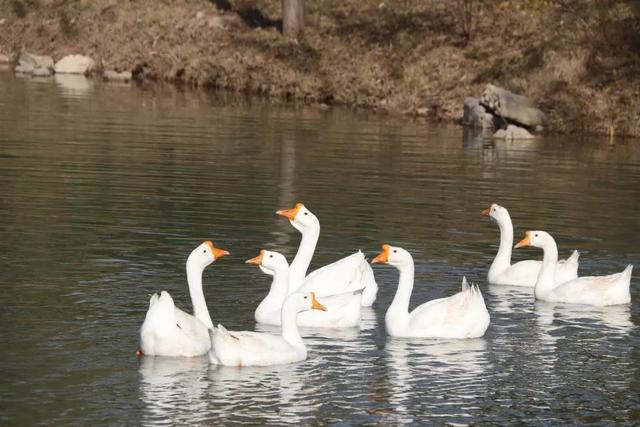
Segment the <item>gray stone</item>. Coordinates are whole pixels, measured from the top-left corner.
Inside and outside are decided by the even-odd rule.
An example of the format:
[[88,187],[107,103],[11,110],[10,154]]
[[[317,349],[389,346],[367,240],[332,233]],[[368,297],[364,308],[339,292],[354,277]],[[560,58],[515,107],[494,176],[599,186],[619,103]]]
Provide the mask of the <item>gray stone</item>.
[[525,129],[521,127],[515,125],[509,124],[506,129],[500,129],[492,136],[496,139],[512,140],[523,139],[532,139],[535,137]]
[[0,54],[0,64],[6,64],[10,62],[11,62],[11,58],[8,55]]
[[491,130],[495,129],[495,117],[482,106],[477,98],[468,97],[464,100],[463,107],[462,125]]
[[113,70],[104,70],[103,75],[104,79],[114,81],[130,81],[132,77],[132,73],[129,71],[118,72]]
[[41,77],[47,77],[52,75],[52,71],[48,68],[39,67],[33,69],[31,74],[34,76]]
[[[54,63],[52,58],[48,56],[37,55],[28,53],[27,52],[23,52],[20,54],[18,67],[16,67],[16,72],[28,73],[32,73],[34,69],[42,68],[52,70],[54,69]],[[17,69],[20,68],[20,71]]]
[[485,89],[480,99],[481,104],[497,115],[529,127],[535,127],[542,124],[545,119],[544,114],[535,105],[532,100],[523,96],[515,94],[509,91],[490,84],[488,84]]
[[61,59],[56,63],[54,68],[56,73],[61,74],[86,74],[92,72],[96,65],[95,61],[89,57],[81,55],[67,55]]

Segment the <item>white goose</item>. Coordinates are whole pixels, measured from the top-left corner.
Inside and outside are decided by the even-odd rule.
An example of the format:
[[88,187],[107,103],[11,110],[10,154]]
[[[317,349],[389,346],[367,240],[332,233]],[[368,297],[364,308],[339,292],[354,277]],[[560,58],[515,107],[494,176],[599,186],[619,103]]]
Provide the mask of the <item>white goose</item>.
[[286,210],[280,210],[275,213],[289,219],[290,223],[303,235],[296,255],[290,266],[289,293],[296,291],[301,292],[314,291],[320,297],[338,294],[364,288],[361,302],[362,306],[368,307],[372,305],[376,298],[378,287],[370,265],[366,261],[364,254],[360,251],[314,271],[308,275],[306,274],[316,247],[320,231],[320,223],[316,216],[301,203],[297,203],[294,208]]
[[226,251],[215,247],[211,241],[206,241],[192,251],[186,262],[187,278],[191,300],[193,305],[194,315],[186,313],[175,306],[172,297],[166,291],[152,295],[144,322],[140,330],[140,340],[141,348],[137,353],[147,355],[193,357],[207,354],[211,345],[208,329],[213,326],[206,304],[202,288],[202,274],[205,268],[218,258],[230,254]]
[[282,307],[281,314],[282,333],[280,336],[271,334],[247,331],[228,331],[221,325],[211,330],[211,338],[212,346],[209,355],[210,362],[217,365],[234,366],[240,367],[247,366],[262,366],[284,364],[305,360],[307,356],[307,350],[298,330],[296,318],[300,312],[313,309],[318,310],[327,310],[316,299],[313,292],[306,293],[294,293],[288,296]]
[[[255,320],[259,323],[274,325],[281,325],[281,309],[288,294],[289,278],[289,266],[286,259],[282,254],[271,251],[261,250],[258,256],[246,261],[246,263],[258,265],[263,272],[274,277],[268,294],[259,305],[255,312]],[[324,311],[312,310],[300,313],[297,318],[297,325],[307,327],[342,328],[357,327],[360,322],[362,289],[354,291],[350,291],[340,294],[319,298],[320,303],[328,310]]]
[[409,314],[409,304],[414,282],[414,262],[409,252],[399,247],[394,247],[384,244],[382,252],[371,262],[389,264],[397,268],[400,273],[399,284],[394,298],[386,313],[385,320],[386,329],[389,335],[396,337],[470,338],[483,336],[490,323],[490,317],[485,305],[483,297],[477,285],[467,285],[466,278],[462,278],[462,291],[449,297],[432,300],[417,307]]
[[546,301],[582,304],[602,306],[630,303],[630,281],[633,265],[628,265],[622,272],[604,276],[596,276],[580,277],[557,285],[554,280],[558,255],[557,246],[552,236],[544,231],[527,231],[524,238],[516,244],[515,248],[530,246],[542,248],[544,253],[541,269],[534,288],[535,298]]
[[[542,261],[534,260],[526,260],[511,264],[511,258],[513,242],[513,225],[509,214],[506,208],[494,203],[488,208],[482,211],[483,215],[488,216],[499,225],[500,233],[500,244],[498,252],[488,272],[488,280],[490,284],[530,287],[534,287],[542,265]],[[567,260],[559,260],[555,277],[556,283],[562,283],[577,278],[577,273],[579,261],[579,252],[575,250]]]

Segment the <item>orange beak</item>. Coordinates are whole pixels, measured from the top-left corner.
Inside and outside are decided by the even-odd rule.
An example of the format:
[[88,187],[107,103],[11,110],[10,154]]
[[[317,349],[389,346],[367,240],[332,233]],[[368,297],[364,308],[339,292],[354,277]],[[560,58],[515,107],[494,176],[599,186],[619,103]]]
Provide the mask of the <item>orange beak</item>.
[[311,292],[312,300],[312,309],[315,309],[323,311],[327,311],[326,307],[325,307],[317,301],[316,297],[314,292]]
[[209,246],[215,259],[217,259],[224,256],[230,255],[231,254],[227,251],[223,249],[215,247],[213,243],[209,241],[204,242]]
[[392,248],[387,244],[383,244],[382,247],[382,252],[375,257],[371,262],[371,264],[385,263],[385,265],[388,261],[390,248]]
[[525,233],[525,237],[514,246],[514,248],[518,248],[526,246],[530,246],[531,243],[530,238],[530,231],[528,231]]
[[303,207],[303,203],[297,203],[294,208],[282,210],[278,210],[276,213],[287,218],[292,222],[295,218],[299,210]]
[[485,209],[480,213],[485,216],[490,216],[491,209],[490,207],[486,209]]
[[266,250],[262,249],[259,255],[255,257],[245,261],[245,263],[250,264],[257,265],[261,265],[263,257],[265,251]]

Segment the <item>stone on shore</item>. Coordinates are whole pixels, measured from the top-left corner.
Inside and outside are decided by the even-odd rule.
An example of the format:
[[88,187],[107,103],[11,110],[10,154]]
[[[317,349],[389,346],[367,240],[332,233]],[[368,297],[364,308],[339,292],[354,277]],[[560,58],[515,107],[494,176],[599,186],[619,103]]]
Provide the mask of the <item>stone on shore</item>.
[[479,99],[470,97],[469,97],[464,100],[463,107],[463,111],[462,124],[478,128],[487,129],[493,131],[496,126],[494,120],[494,116],[485,109],[480,103]]
[[63,74],[87,74],[94,70],[96,64],[92,58],[81,55],[67,55],[61,59],[56,63],[54,68],[56,73]]
[[0,54],[0,64],[7,64],[11,62],[11,58],[8,55]]
[[535,137],[525,129],[521,127],[510,124],[506,129],[500,129],[492,136],[496,139],[512,140],[525,139],[532,139]]
[[132,79],[132,75],[131,71],[127,71],[119,72],[112,70],[106,70],[103,72],[103,76],[105,80],[126,82],[131,80]]
[[52,58],[48,56],[37,55],[24,52],[22,52],[19,58],[19,62],[15,69],[16,73],[31,74],[35,72],[40,76],[44,76],[51,75],[54,68],[54,63]]
[[490,84],[488,84],[485,89],[480,99],[480,104],[487,108],[495,114],[523,125],[534,128],[544,122],[544,115],[529,98],[515,94],[509,91]]

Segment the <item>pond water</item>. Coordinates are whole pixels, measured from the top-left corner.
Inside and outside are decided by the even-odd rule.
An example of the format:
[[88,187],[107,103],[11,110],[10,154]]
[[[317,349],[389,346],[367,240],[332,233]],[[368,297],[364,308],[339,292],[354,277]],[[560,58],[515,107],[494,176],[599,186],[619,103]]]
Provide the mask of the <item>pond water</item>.
[[[108,85],[77,79],[20,79],[0,72],[0,306],[0,423],[4,425],[61,424],[321,424],[480,423],[584,423],[602,420],[635,424],[640,422],[640,307],[638,300],[640,253],[640,142],[566,136],[513,144],[485,141],[454,126],[439,127],[336,109],[302,108],[160,88]],[[399,274],[391,267],[374,267],[380,290],[374,307],[364,312],[361,330],[304,332],[310,358],[294,365],[262,369],[209,367],[206,359],[135,358],[150,293],[169,290],[178,306],[190,309],[184,267],[187,254],[206,238],[232,253],[205,270],[204,291],[213,321],[232,329],[256,329],[252,313],[268,289],[270,278],[243,262],[263,248],[280,251],[292,260],[300,235],[274,210],[289,207],[300,200],[320,218],[322,229],[312,269],[361,249],[372,258],[384,241],[408,249],[414,256],[417,276],[411,306],[458,291],[463,274],[481,285],[492,319],[485,337],[466,341],[390,339],[384,331],[384,313],[395,292]],[[576,247],[581,251],[580,275],[612,273],[635,263],[631,305],[601,308],[535,302],[531,291],[487,285],[485,276],[498,244],[498,228],[479,213],[495,201],[510,209],[517,237],[530,228],[547,230],[556,237],[563,257]],[[523,248],[514,258],[542,257],[538,250]]]

